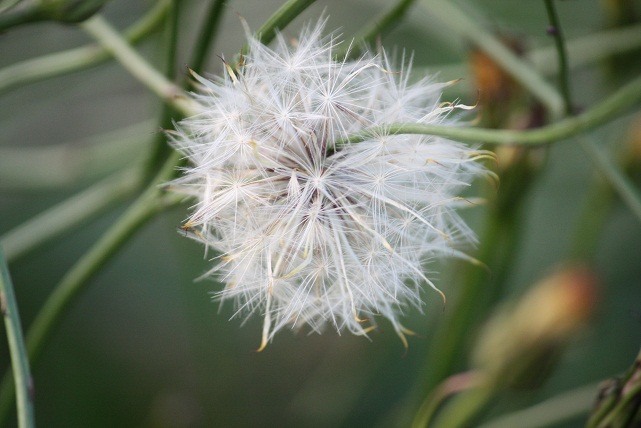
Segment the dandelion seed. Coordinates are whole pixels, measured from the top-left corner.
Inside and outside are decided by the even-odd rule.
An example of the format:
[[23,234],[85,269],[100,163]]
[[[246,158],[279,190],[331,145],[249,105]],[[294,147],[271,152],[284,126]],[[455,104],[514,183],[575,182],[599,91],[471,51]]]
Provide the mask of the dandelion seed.
[[264,318],[261,349],[284,327],[308,327],[320,333],[328,324],[337,330],[365,336],[375,326],[378,315],[388,318],[403,341],[406,330],[399,320],[408,306],[422,306],[422,287],[427,286],[440,292],[424,272],[425,264],[444,255],[466,257],[459,247],[475,240],[472,233],[453,209],[464,200],[458,194],[485,169],[477,161],[488,154],[459,143],[432,136],[374,134],[363,142],[336,147],[336,141],[373,126],[383,127],[393,123],[448,123],[447,115],[456,106],[439,100],[444,86],[427,79],[409,83],[409,64],[396,71],[385,53],[349,60],[336,57],[337,40],[333,35],[322,37],[325,21],[306,27],[293,47],[280,35],[272,49],[249,37],[249,52],[236,72],[225,62],[225,76],[209,80],[194,74],[201,87],[195,98],[204,107],[201,114],[184,120],[170,136],[173,144],[190,162],[183,176],[174,182],[173,187],[198,199],[184,229],[219,253],[210,274],[228,285],[215,298],[236,301],[239,315],[258,313]]

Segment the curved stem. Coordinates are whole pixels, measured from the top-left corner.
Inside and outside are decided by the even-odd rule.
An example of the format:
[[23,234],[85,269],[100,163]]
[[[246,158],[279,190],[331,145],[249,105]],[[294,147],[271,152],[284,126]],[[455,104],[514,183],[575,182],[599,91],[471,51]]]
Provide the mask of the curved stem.
[[559,67],[559,87],[564,101],[565,113],[567,115],[571,115],[573,111],[571,97],[569,78],[569,70],[567,56],[567,50],[562,29],[554,2],[556,0],[544,0],[544,1],[550,24],[549,32],[553,36],[558,57]]
[[[202,29],[199,33],[192,59],[189,65],[195,72],[199,73],[207,59],[217,34],[226,4],[225,0],[214,0],[210,3],[210,7],[203,20]],[[144,177],[148,179],[154,176],[155,170],[166,158],[171,153],[171,149],[167,143],[167,139],[165,135],[161,133],[154,140],[151,153],[146,164],[146,171]],[[171,127],[174,119],[178,121],[179,117],[172,117],[174,112],[165,104],[162,110],[159,125],[161,129],[166,129]],[[172,70],[175,64],[175,55],[168,55],[168,68]],[[185,78],[182,85],[185,89],[189,87],[190,81]]]
[[196,115],[200,110],[199,105],[188,97],[178,86],[168,80],[135,51],[110,24],[99,15],[95,16],[79,25],[84,29],[112,54],[130,73],[168,104],[185,115]]
[[556,426],[578,416],[586,414],[593,404],[595,393],[598,389],[600,383],[583,386],[574,390],[563,393],[530,407],[508,414],[500,416],[480,426],[479,428],[512,428],[517,426],[520,428],[542,428],[550,426]]
[[[84,46],[38,57],[7,66],[0,70],[0,94],[27,84],[95,66],[106,61],[113,56],[105,48],[95,45]],[[137,43],[159,26],[167,10],[168,0],[159,0],[150,11],[125,32],[125,38],[131,43]]]
[[[129,208],[120,218],[67,273],[61,280],[47,300],[29,329],[27,336],[27,347],[29,358],[32,364],[38,359],[46,342],[68,308],[74,299],[84,290],[88,282],[133,235],[157,213],[168,207],[161,198],[161,191],[157,186],[173,176],[178,157],[175,153],[166,163],[154,182]],[[6,420],[13,395],[13,389],[9,379],[5,376],[0,387],[0,425]]]
[[563,100],[552,86],[546,81],[528,64],[521,60],[476,21],[469,17],[452,2],[445,0],[423,0],[423,4],[428,7],[431,14],[438,19],[448,25],[449,31],[456,32],[468,42],[478,47],[494,60],[517,81],[543,103],[554,119],[562,117],[563,113]]
[[601,148],[591,140],[586,137],[578,138],[580,145],[590,158],[599,171],[622,199],[638,220],[641,221],[641,195],[632,182],[622,173],[620,168],[607,156],[603,152]]
[[619,90],[596,106],[579,115],[567,118],[545,127],[522,131],[455,127],[438,125],[416,124],[406,124],[400,123],[370,128],[336,142],[338,147],[345,144],[361,142],[374,136],[402,134],[420,134],[440,136],[466,142],[471,142],[495,144],[540,145],[548,144],[574,136],[602,125],[623,114],[630,108],[641,102],[641,76]]
[[19,9],[5,13],[0,14],[0,33],[5,32],[13,27],[36,22],[41,21],[46,19],[46,14],[44,14],[38,4],[32,4],[28,7]]
[[352,58],[358,57],[362,51],[362,47],[375,42],[377,38],[387,33],[402,20],[408,9],[414,4],[416,0],[399,0],[392,8],[376,19],[353,38],[357,42],[352,44],[343,51],[337,54],[337,58],[343,58],[348,53],[347,49],[351,48],[348,55]]
[[[267,19],[261,27],[256,31],[255,36],[264,44],[270,43],[274,38],[279,30],[283,29],[290,23],[316,0],[289,0],[279,8],[271,17]],[[246,54],[249,49],[249,45],[247,44],[241,49],[241,54]]]
[[18,426],[22,428],[35,428],[35,420],[33,404],[33,383],[30,371],[28,358],[24,342],[17,304],[8,268],[1,247],[0,250],[0,301],[7,334],[17,400]]
[[4,250],[8,261],[10,262],[20,258],[35,248],[59,236],[68,230],[78,227],[79,224],[101,212],[132,193],[136,188],[139,181],[138,176],[132,169],[123,172],[119,172],[64,201],[48,209],[42,213],[28,220],[0,237],[0,245]]

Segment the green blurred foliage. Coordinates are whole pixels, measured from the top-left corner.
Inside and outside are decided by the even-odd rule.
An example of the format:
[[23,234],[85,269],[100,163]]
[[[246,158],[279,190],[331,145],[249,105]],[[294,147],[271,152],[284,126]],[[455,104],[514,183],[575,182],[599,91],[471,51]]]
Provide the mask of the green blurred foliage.
[[[227,427],[268,426],[281,427],[390,426],[402,420],[403,403],[414,383],[427,347],[439,345],[430,341],[431,326],[441,315],[440,298],[426,290],[425,316],[414,310],[407,314],[407,326],[417,333],[406,352],[391,327],[384,324],[367,339],[328,331],[322,336],[283,331],[263,353],[254,352],[260,341],[260,319],[231,319],[235,308],[212,303],[209,295],[221,286],[210,281],[193,282],[209,265],[199,244],[185,238],[176,230],[186,216],[185,206],[164,214],[140,232],[94,281],[72,307],[35,369],[37,420],[42,427]],[[559,392],[610,376],[625,369],[637,351],[641,337],[641,226],[623,206],[617,204],[605,225],[593,265],[602,279],[598,312],[589,328],[572,342],[554,374],[542,389],[502,400],[496,412],[523,407]],[[116,63],[19,88],[0,97],[0,146],[41,146],[73,141],[80,145],[91,135],[130,125],[158,115],[159,103]],[[593,171],[585,155],[570,141],[552,147],[544,171],[527,200],[524,239],[506,295],[514,296],[564,259]],[[24,325],[28,325],[59,278],[124,209],[119,208],[11,265]],[[389,47],[403,47],[414,52],[416,66],[466,61],[466,46],[460,46],[428,16],[415,12],[382,42]],[[544,8],[541,1],[481,0],[460,2],[489,17],[496,30],[521,37],[528,47],[550,45]],[[89,38],[74,27],[47,23],[15,29],[0,36],[0,67],[35,56],[86,43]],[[0,184],[0,234],[88,184],[81,181],[66,189],[13,191]],[[317,17],[324,10],[330,17],[329,28],[341,27],[346,38],[379,13],[386,2],[325,0],[308,10],[286,33],[292,35],[305,19]],[[241,0],[231,2],[215,52],[231,57],[243,44],[242,29],[236,11],[255,29],[281,2]],[[571,0],[558,3],[567,38],[592,33],[604,27],[597,0]],[[613,88],[599,67],[572,71],[572,83],[578,105],[589,106]],[[186,64],[205,1],[183,1],[179,64]],[[150,1],[110,1],[103,12],[117,27],[124,28],[144,12]],[[594,133],[597,140],[612,144],[621,139],[627,122],[624,118]],[[141,47],[143,54],[153,62],[161,57],[163,39],[159,34]],[[453,275],[442,274],[437,284],[446,292],[457,286]],[[0,368],[9,366],[5,339],[0,340]],[[209,69],[214,74],[222,70],[214,54]],[[482,208],[470,213],[472,223],[478,223]],[[156,131],[151,130],[139,138],[150,139]],[[583,426],[579,417],[572,426]]]

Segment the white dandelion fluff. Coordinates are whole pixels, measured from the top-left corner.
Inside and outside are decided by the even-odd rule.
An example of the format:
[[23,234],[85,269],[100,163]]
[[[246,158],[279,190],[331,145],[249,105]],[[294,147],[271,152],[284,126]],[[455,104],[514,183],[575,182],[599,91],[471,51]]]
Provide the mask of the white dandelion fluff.
[[322,36],[324,21],[305,28],[293,44],[280,34],[273,49],[249,36],[249,53],[234,71],[227,63],[224,77],[211,80],[195,75],[201,87],[195,98],[202,106],[202,113],[181,121],[171,143],[190,161],[182,177],[173,183],[174,188],[198,199],[184,228],[216,252],[214,267],[208,272],[226,285],[216,298],[236,301],[237,315],[257,313],[264,318],[261,350],[283,326],[308,326],[319,333],[328,324],[337,330],[364,335],[375,325],[377,314],[389,319],[401,338],[404,330],[399,319],[407,306],[421,307],[423,287],[437,288],[424,272],[427,262],[445,255],[463,256],[458,246],[475,238],[454,210],[462,190],[485,169],[477,161],[484,153],[459,143],[432,136],[373,133],[362,142],[337,146],[337,142],[357,132],[394,123],[447,123],[447,113],[456,107],[438,100],[445,85],[427,79],[410,84],[408,65],[396,72],[385,54],[365,55],[355,61],[338,57],[336,36]]

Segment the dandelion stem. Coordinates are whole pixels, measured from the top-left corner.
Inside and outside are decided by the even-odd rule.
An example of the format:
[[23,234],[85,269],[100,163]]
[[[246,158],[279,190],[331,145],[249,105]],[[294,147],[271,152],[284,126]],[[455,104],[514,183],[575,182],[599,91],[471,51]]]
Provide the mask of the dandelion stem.
[[429,7],[430,13],[448,26],[449,31],[457,33],[467,41],[475,45],[493,59],[518,82],[544,104],[551,115],[555,119],[563,116],[563,100],[556,90],[535,71],[531,66],[520,59],[498,40],[474,20],[468,16],[453,3],[445,0],[430,0],[429,2],[424,0],[423,4]]
[[566,115],[571,115],[573,111],[571,97],[569,78],[569,70],[567,56],[567,50],[562,29],[560,23],[555,5],[553,0],[546,0],[544,1],[550,24],[549,31],[554,39],[559,63],[559,71],[558,75],[560,91],[563,97]]
[[563,393],[530,407],[508,414],[500,416],[480,426],[479,428],[511,428],[517,426],[521,428],[542,428],[550,426],[555,426],[587,413],[592,405],[599,383],[595,384],[591,384],[569,391]]
[[[284,4],[269,18],[265,22],[256,32],[255,36],[261,43],[266,44],[270,43],[276,35],[277,31],[282,30],[316,0],[289,0]],[[248,53],[250,45],[246,44],[241,51],[242,55]]]
[[605,154],[601,148],[590,139],[584,136],[576,138],[584,151],[585,151],[599,171],[618,194],[637,219],[641,222],[641,196],[632,182],[624,175],[619,167]]
[[[199,33],[192,59],[189,65],[192,70],[200,72],[211,50],[210,47],[214,42],[224,10],[225,0],[214,0],[210,3],[210,7],[203,20],[202,29]],[[167,157],[171,151],[167,141],[166,135],[160,133],[155,137],[152,147],[152,151],[147,162],[145,177],[148,179],[153,177],[156,169]],[[160,116],[159,125],[161,129],[166,129],[172,126],[172,121],[179,119],[174,111],[165,103]],[[167,72],[168,77],[174,75],[175,59],[175,51],[173,55],[168,55]],[[175,34],[170,38],[176,45],[176,27],[174,24],[170,32]],[[186,90],[190,85],[188,78],[184,78],[182,87]],[[174,10],[178,6],[174,6]]]
[[227,5],[227,0],[211,0],[209,8],[202,22],[202,29],[198,32],[199,36],[189,66],[197,72],[200,72],[205,64],[220,28],[220,23],[224,14],[225,8]]
[[[351,58],[358,57],[362,51],[362,47],[375,42],[377,38],[382,36],[388,32],[401,21],[409,8],[414,4],[416,0],[399,0],[392,8],[376,19],[354,37],[356,44],[352,44],[349,53]],[[337,58],[343,58],[348,52],[346,50],[337,54]]]
[[[582,148],[588,155],[594,164],[623,200],[640,222],[641,220],[641,197],[635,187],[625,175],[621,171],[603,152],[592,140],[584,136],[579,136],[577,139]],[[559,80],[566,107],[566,113],[572,115],[572,103],[569,85],[568,69],[563,34],[560,23],[556,11],[554,0],[545,0],[546,7],[550,21],[552,27],[560,65],[559,74]]]
[[440,136],[466,142],[471,142],[495,144],[504,144],[527,145],[531,146],[548,144],[569,138],[602,125],[621,115],[641,102],[641,76],[623,87],[606,99],[592,108],[577,116],[567,118],[550,125],[540,128],[522,131],[514,130],[500,130],[456,127],[437,125],[404,123],[393,124],[366,129],[336,143],[339,148],[344,144],[361,142],[375,135],[420,134]]
[[[77,71],[101,64],[113,56],[106,48],[93,44],[85,46],[42,56],[20,62],[6,67],[0,70],[0,94],[27,84]],[[156,29],[163,19],[169,4],[167,0],[160,0],[138,21],[125,32],[125,37],[130,43],[135,44]]]
[[[88,282],[127,241],[147,222],[156,214],[163,210],[168,208],[171,204],[161,198],[161,191],[157,185],[163,183],[173,175],[178,158],[177,154],[168,159],[157,178],[148,188],[108,230],[93,246],[68,272],[60,281],[41,309],[28,331],[27,338],[27,348],[30,361],[32,365],[39,357],[47,340],[74,299],[85,289]],[[5,376],[0,387],[0,425],[6,420],[14,392],[9,378]]]
[[4,250],[7,261],[11,262],[18,259],[39,246],[59,236],[68,230],[78,227],[81,223],[103,211],[131,194],[137,188],[138,176],[133,170],[127,170],[116,174],[98,183],[28,220],[0,237],[0,245]]
[[8,268],[1,247],[0,250],[0,301],[7,334],[17,401],[18,427],[23,428],[35,428],[35,420],[33,404],[33,384],[29,366],[29,361],[25,347],[17,304]]
[[167,103],[185,115],[189,116],[197,114],[200,110],[198,104],[189,99],[179,87],[168,80],[135,51],[110,24],[98,14],[79,25],[91,35],[115,57],[130,73]]
[[38,4],[32,4],[27,7],[18,9],[10,12],[0,14],[0,33],[5,32],[13,27],[45,20],[47,18]]

